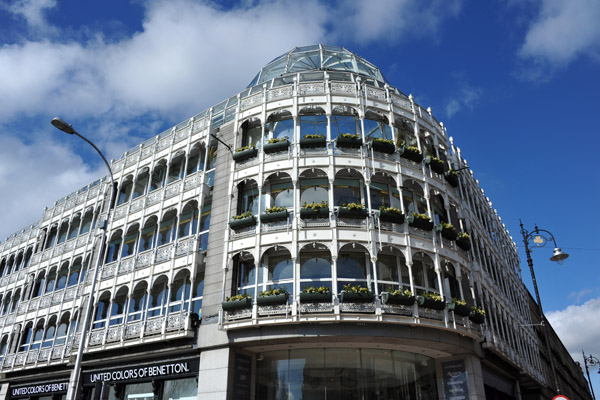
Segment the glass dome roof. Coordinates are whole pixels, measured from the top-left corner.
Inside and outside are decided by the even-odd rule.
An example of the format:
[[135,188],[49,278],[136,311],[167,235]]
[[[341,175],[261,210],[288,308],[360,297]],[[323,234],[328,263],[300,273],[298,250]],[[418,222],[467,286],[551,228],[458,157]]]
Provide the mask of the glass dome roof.
[[342,71],[355,73],[363,75],[381,82],[387,83],[387,81],[378,68],[369,62],[344,48],[320,44],[303,47],[296,47],[290,51],[278,57],[262,68],[249,85],[248,88],[269,81],[274,78],[285,75],[303,71],[317,70],[328,71]]

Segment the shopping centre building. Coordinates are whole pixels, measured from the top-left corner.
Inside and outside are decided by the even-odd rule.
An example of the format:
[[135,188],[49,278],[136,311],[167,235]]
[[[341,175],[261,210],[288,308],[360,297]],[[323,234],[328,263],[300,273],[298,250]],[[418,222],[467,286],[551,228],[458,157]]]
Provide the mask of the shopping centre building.
[[[62,198],[41,212],[41,219],[0,243],[0,398],[62,399],[69,395],[87,399],[477,399],[542,399],[555,392],[531,297],[523,283],[516,246],[442,122],[388,82],[376,66],[343,48],[318,45],[293,49],[263,67],[245,90],[131,149],[111,164],[115,180],[113,206],[109,214],[111,186],[108,176]],[[556,337],[555,357],[560,357],[561,391],[572,399],[591,398],[581,371]],[[93,300],[89,326],[83,326],[89,299]],[[76,357],[83,340],[82,364]],[[107,217],[105,244],[100,242]]]

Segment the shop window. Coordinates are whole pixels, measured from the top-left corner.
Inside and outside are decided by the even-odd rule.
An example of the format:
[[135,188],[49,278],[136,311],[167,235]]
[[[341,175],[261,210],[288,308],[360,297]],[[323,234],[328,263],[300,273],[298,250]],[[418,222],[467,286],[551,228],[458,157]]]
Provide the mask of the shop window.
[[196,377],[181,379],[173,380],[168,380],[164,381],[163,386],[163,393],[162,398],[172,400],[195,400],[197,397],[198,386]]
[[[139,383],[129,384],[125,386],[124,393],[122,399],[129,400],[154,400],[155,398],[153,386],[152,382],[143,382]],[[115,397],[114,392],[112,394],[116,400],[116,398],[121,399],[120,395]],[[108,397],[111,398],[111,396]]]

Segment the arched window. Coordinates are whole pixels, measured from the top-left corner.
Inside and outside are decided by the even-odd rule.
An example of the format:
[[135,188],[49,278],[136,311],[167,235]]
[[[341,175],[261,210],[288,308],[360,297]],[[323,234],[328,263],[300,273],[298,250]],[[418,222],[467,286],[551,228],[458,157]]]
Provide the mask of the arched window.
[[323,109],[319,107],[306,107],[300,111],[300,138],[303,138],[307,135],[313,135],[318,134],[326,136],[327,134],[327,118]]
[[69,227],[68,221],[63,221],[58,232],[58,236],[57,243],[58,244],[65,242],[66,240],[68,229],[68,225]]
[[33,340],[30,346],[30,350],[37,349],[41,347],[43,339],[44,333],[44,320],[42,319],[37,323],[36,327],[35,332],[33,336]]
[[395,126],[397,130],[398,137],[397,146],[407,146],[418,147],[417,139],[414,133],[414,125],[410,122],[406,120],[400,119],[395,119]]
[[81,270],[81,264],[82,260],[79,256],[74,262],[72,266],[71,267],[67,283],[67,286],[70,287],[76,285],[79,281],[79,277]]
[[331,117],[331,139],[333,140],[342,134],[351,134],[353,135],[361,133],[360,126],[360,121],[358,117],[358,113],[350,107],[344,106],[338,106],[333,109]]
[[259,193],[257,183],[253,180],[246,180],[248,181],[243,181],[238,184],[238,204],[237,211],[238,215],[243,213],[249,211],[254,215],[257,215],[259,213],[258,206],[258,197]]
[[187,203],[183,209],[179,219],[178,236],[180,238],[196,234],[198,227],[198,212],[197,203],[194,201]]
[[120,205],[125,203],[129,201],[131,197],[133,187],[132,176],[128,176],[121,186],[121,188],[118,195],[117,205]]
[[370,287],[369,282],[371,279],[371,270],[369,258],[369,254],[365,247],[361,245],[351,244],[347,244],[340,249],[337,264],[338,293],[342,290],[344,285],[348,284],[355,285],[359,285],[365,287]]
[[169,243],[174,239],[176,219],[176,210],[171,210],[164,214],[162,221],[160,225],[158,236],[158,246],[160,246]]
[[90,229],[92,224],[93,218],[93,211],[92,209],[88,209],[85,213],[82,221],[80,230],[79,234],[81,235],[89,232]]
[[67,240],[73,239],[73,238],[77,237],[79,231],[81,220],[80,215],[79,213],[75,215],[71,221],[69,228],[68,236]]
[[203,264],[198,267],[198,271],[196,275],[193,289],[192,310],[193,313],[197,313],[200,317],[202,314],[202,306],[204,283],[204,270],[205,266]]
[[460,284],[462,288],[463,298],[469,304],[474,304],[474,301],[472,288],[470,272],[463,269],[461,272],[461,277]]
[[151,179],[150,191],[153,191],[157,189],[162,188],[164,184],[166,171],[166,167],[164,161],[160,161],[155,167],[152,174]]
[[123,324],[123,317],[127,300],[128,293],[128,289],[125,285],[118,290],[116,295],[112,302],[111,306],[111,310],[109,322],[109,326],[118,325]]
[[321,170],[316,169],[303,171],[300,177],[300,204],[309,203],[307,204],[314,203],[328,202],[329,198],[328,194],[329,188],[329,184],[327,174]]
[[240,147],[253,145],[258,148],[262,148],[262,125],[260,119],[255,119],[251,121],[245,121],[242,125],[242,139]]
[[85,279],[87,271],[88,271],[90,259],[90,258],[89,254],[85,259],[83,263],[79,279],[79,283],[83,283]]
[[408,216],[412,213],[416,213],[428,215],[428,211],[426,199],[424,197],[423,189],[418,184],[411,180],[406,180],[404,184],[402,192],[404,208]]
[[276,173],[267,178],[263,186],[263,205],[262,203],[263,210],[267,208],[275,206],[289,208],[293,207],[294,201],[294,195],[293,184],[290,176],[286,173]]
[[56,289],[54,290],[60,290],[65,288],[67,283],[68,276],[69,270],[69,263],[65,261],[61,267],[58,273],[56,285]]
[[4,276],[6,265],[6,260],[4,257],[0,262],[0,277],[3,276]]
[[205,162],[205,147],[201,144],[195,144],[192,148],[188,157],[186,175],[190,175],[198,171],[203,171]]
[[56,267],[52,267],[47,275],[45,287],[44,294],[47,294],[53,291],[56,283]]
[[105,291],[100,297],[96,306],[96,310],[94,316],[94,322],[91,329],[98,329],[106,327],[106,320],[108,315],[110,303],[111,294],[109,291]]
[[282,247],[276,247],[268,250],[263,254],[261,262],[261,268],[263,268],[263,272],[258,276],[263,280],[259,282],[259,292],[263,290],[268,290],[272,288],[286,287],[288,293],[293,294],[294,263],[288,250]]
[[168,183],[171,183],[181,179],[184,171],[185,154],[177,154],[172,160],[169,166],[168,175]]
[[301,249],[299,254],[300,262],[300,288],[301,290],[306,286],[328,286],[331,290],[332,270],[332,260],[330,251],[325,245],[314,243],[305,246]]
[[32,293],[32,298],[38,297],[42,295],[44,293],[45,281],[45,271],[42,271],[38,276],[35,282],[35,284]]
[[436,226],[442,223],[448,223],[448,219],[446,210],[444,204],[443,198],[439,195],[434,195],[432,192],[430,197],[432,209],[434,216],[434,222]]
[[168,288],[168,279],[164,276],[160,276],[155,282],[152,287],[150,294],[148,313],[148,317],[160,316],[165,314],[165,308],[167,300]]
[[56,331],[55,338],[55,345],[60,345],[65,344],[68,332],[69,322],[69,313],[68,313],[63,314],[63,315]]
[[432,259],[427,255],[423,253],[418,253],[413,256],[412,272],[414,287],[415,285],[416,294],[421,294],[424,292],[439,292],[439,284]]
[[1,309],[2,312],[0,313],[3,315],[7,314],[10,309],[11,298],[12,292],[8,292],[4,297],[4,301],[2,302]]
[[17,254],[17,255],[12,271],[15,272],[19,271],[21,265],[23,260],[23,253],[22,251]]
[[460,291],[460,285],[456,277],[456,273],[455,268],[452,263],[446,262],[442,262],[443,272],[444,291],[446,296],[450,298],[461,298]]
[[171,292],[169,306],[169,312],[178,312],[182,310],[182,309],[186,311],[189,309],[189,299],[191,286],[190,277],[189,271],[185,270],[181,270],[175,277],[171,288]]
[[108,247],[106,259],[106,263],[117,261],[119,256],[120,251],[122,242],[122,230],[119,229],[112,235],[109,244],[108,242]]
[[21,289],[17,289],[12,299],[10,313],[14,313],[16,311],[19,304],[21,300]]
[[256,290],[256,286],[257,270],[253,256],[249,253],[245,253],[241,254],[238,254],[233,257],[234,271],[235,274],[234,279],[235,285],[234,289],[236,294],[247,294],[255,298]]
[[21,339],[18,351],[21,352],[28,351],[32,338],[32,334],[33,334],[32,330],[33,322],[28,322],[21,334]]
[[52,317],[45,331],[43,341],[41,347],[44,348],[53,346],[56,330],[56,317]]
[[393,207],[400,210],[402,209],[400,199],[400,193],[397,188],[395,180],[388,176],[379,173],[372,176],[370,185],[371,203],[372,209],[378,209],[382,206],[389,207]]
[[378,253],[376,266],[377,270],[377,282],[380,292],[386,291],[391,292],[397,289],[405,290],[406,289],[410,289],[410,278],[404,255],[399,251],[393,248],[386,248]]
[[365,114],[364,125],[364,135],[367,142],[368,142],[375,138],[381,138],[389,140],[393,140],[393,136],[391,128],[386,117],[380,114],[373,112],[369,111]]
[[139,224],[136,223],[128,228],[127,233],[123,242],[123,245],[121,253],[122,258],[130,256],[135,253],[137,241],[139,233]]
[[135,181],[132,198],[134,199],[144,195],[146,193],[146,189],[148,185],[149,179],[149,172],[148,174],[149,168],[144,168],[141,173],[138,174]]
[[284,112],[273,113],[268,119],[265,135],[268,139],[273,138],[282,139],[287,138],[292,142],[294,138],[294,121],[290,112],[288,111],[282,111]]
[[0,342],[0,361],[2,360],[7,351],[8,339],[8,335],[4,335],[2,338],[2,340]]
[[364,187],[364,181],[362,175],[356,171],[351,169],[345,169],[337,172],[334,182],[334,201],[336,206],[340,206],[352,203],[361,204],[365,204]]
[[157,216],[152,216],[147,220],[141,233],[140,243],[139,248],[139,253],[152,249],[156,240],[157,226]]
[[56,225],[55,225],[50,228],[50,233],[49,231],[48,237],[46,241],[46,245],[44,249],[47,249],[53,246],[54,246],[57,236],[57,229],[58,229]]
[[129,301],[128,321],[135,321],[143,319],[143,314],[145,310],[147,297],[147,283],[143,281],[137,284],[131,296],[130,303]]

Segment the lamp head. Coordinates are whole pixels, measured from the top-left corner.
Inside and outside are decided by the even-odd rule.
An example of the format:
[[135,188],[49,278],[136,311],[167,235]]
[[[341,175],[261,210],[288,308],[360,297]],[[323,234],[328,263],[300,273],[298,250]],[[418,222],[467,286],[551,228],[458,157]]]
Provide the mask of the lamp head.
[[73,134],[76,132],[75,131],[72,127],[72,125],[67,123],[61,119],[57,117],[56,117],[52,119],[51,124],[58,129],[68,134]]
[[561,265],[563,264],[565,259],[568,258],[569,255],[567,253],[561,252],[563,251],[559,248],[555,248],[554,251],[553,255],[550,259],[550,261],[556,262],[560,264]]

